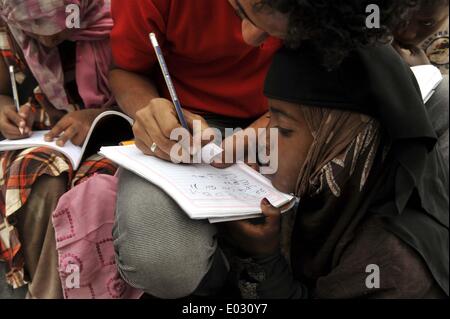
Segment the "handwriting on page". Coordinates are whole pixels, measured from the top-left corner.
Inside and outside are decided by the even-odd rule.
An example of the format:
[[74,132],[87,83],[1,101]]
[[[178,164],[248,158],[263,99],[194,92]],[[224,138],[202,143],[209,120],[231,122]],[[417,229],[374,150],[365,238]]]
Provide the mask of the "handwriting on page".
[[219,199],[229,198],[235,200],[240,200],[242,201],[260,199],[270,194],[268,189],[251,181],[249,175],[249,178],[232,173],[215,173],[213,174],[196,174],[191,176],[189,183],[189,187],[190,197],[194,199]]

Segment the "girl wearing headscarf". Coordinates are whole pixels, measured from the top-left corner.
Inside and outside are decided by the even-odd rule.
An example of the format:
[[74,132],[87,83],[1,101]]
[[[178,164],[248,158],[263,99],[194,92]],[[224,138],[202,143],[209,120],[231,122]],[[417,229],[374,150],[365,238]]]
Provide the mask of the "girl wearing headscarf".
[[449,261],[448,169],[436,144],[437,139],[421,99],[417,84],[410,70],[390,46],[356,50],[337,68],[329,72],[316,61],[314,51],[304,43],[298,53],[284,49],[277,54],[266,80],[265,93],[270,99],[271,115],[270,127],[279,129],[278,153],[283,156],[276,174],[271,177],[273,185],[283,192],[296,194],[299,200],[296,210],[284,216],[266,200],[260,204],[266,219],[258,223],[242,221],[227,224],[223,237],[235,248],[231,250],[233,275],[243,297],[250,298],[437,298],[448,297]]
[[[57,143],[62,146],[69,140],[77,146],[83,143],[93,120],[102,112],[111,107],[114,102],[108,83],[108,72],[111,61],[109,45],[109,35],[113,25],[110,15],[110,0],[93,1],[87,0],[0,0],[0,46],[2,58],[0,62],[0,129],[3,136],[10,139],[19,139],[28,137],[34,129],[51,129],[47,140],[58,139]],[[116,168],[112,163],[96,155],[89,157],[76,172],[63,155],[44,147],[0,153],[0,249],[0,260],[6,262],[9,267],[6,280],[15,289],[28,283],[28,296],[42,298],[61,298],[62,293],[57,270],[56,244],[50,217],[60,196],[69,188],[95,173],[113,174]],[[22,106],[19,113],[14,109],[8,71],[9,66],[13,66]]]

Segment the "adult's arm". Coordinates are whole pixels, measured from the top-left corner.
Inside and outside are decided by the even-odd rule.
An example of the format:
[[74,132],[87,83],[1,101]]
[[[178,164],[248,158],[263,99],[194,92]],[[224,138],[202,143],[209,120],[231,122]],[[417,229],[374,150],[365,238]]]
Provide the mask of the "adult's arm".
[[120,108],[128,115],[134,119],[136,119],[136,113],[150,104],[153,99],[160,97],[155,85],[153,83],[151,79],[140,74],[117,68],[110,71],[110,84]]
[[[167,1],[159,0],[146,1],[134,0],[125,1],[117,0],[112,0],[112,13],[115,24],[111,36],[111,41],[115,67],[110,73],[110,83],[114,94],[121,109],[135,120],[135,124],[133,128],[136,139],[136,145],[145,154],[155,156],[165,160],[171,161],[170,153],[176,143],[170,139],[171,132],[181,128],[173,103],[169,100],[160,98],[154,82],[149,76],[158,64],[149,39],[149,33],[154,31],[164,51],[165,43],[166,25],[165,18],[168,13],[168,6]],[[184,110],[185,117],[188,123],[192,124],[193,120],[200,120],[207,130],[206,121],[201,117]],[[266,123],[256,122],[257,127],[265,127]],[[150,149],[154,142],[157,146],[155,153]],[[188,153],[192,154],[194,150],[188,149]]]

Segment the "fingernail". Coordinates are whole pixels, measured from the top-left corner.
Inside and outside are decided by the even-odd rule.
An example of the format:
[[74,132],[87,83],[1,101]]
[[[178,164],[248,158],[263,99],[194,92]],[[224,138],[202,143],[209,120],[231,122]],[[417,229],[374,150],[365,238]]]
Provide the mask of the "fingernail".
[[22,127],[23,127],[27,124],[26,123],[25,121],[21,121],[20,123],[19,121],[19,126]]
[[270,204],[270,203],[267,198],[265,198],[262,200],[262,204],[266,206],[269,206]]

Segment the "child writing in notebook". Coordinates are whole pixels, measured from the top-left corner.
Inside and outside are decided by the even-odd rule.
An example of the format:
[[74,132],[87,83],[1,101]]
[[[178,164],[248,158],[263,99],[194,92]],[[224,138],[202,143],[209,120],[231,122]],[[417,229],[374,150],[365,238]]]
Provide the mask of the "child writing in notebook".
[[[224,238],[238,251],[231,259],[233,278],[243,297],[255,299],[348,298],[449,298],[448,234],[448,168],[435,144],[437,140],[411,73],[389,45],[357,50],[331,71],[326,70],[315,58],[317,51],[304,44],[296,53],[285,49],[277,53],[266,80],[265,93],[270,99],[271,118],[269,126],[279,128],[279,153],[282,158],[278,172],[271,177],[274,187],[286,193],[294,192],[300,199],[298,207],[294,212],[284,216],[265,199],[260,205],[266,220],[257,224],[246,221],[225,224]],[[368,280],[375,269],[380,276],[378,284]],[[346,91],[351,86],[358,94]]]
[[395,30],[393,46],[403,59],[407,63],[412,66],[432,64],[439,68],[444,77],[443,82],[439,85],[431,99],[426,103],[427,109],[431,119],[439,138],[439,146],[443,155],[445,160],[449,160],[449,80],[448,76],[449,60],[449,39],[448,35],[449,21],[449,0],[419,0],[417,8],[413,10],[411,15],[405,24]]
[[[1,51],[0,68],[0,131],[4,138],[21,139],[30,136],[35,129],[52,129],[47,136],[48,141],[55,139],[58,145],[63,146],[68,140],[77,145],[82,144],[94,119],[114,102],[109,86],[107,76],[111,59],[109,44],[109,35],[113,25],[111,17],[109,0],[95,1],[84,0],[68,1],[32,0],[28,1],[5,0],[0,3],[0,47]],[[62,296],[57,269],[56,245],[50,217],[60,196],[72,185],[97,172],[113,174],[116,166],[99,156],[91,157],[75,172],[64,156],[48,148],[42,147],[18,151],[0,153],[0,260],[7,265],[7,283],[16,289],[28,282],[28,296],[36,298],[57,298]],[[68,4],[77,5],[80,11],[81,28],[70,29],[66,24],[66,8]],[[10,77],[8,71],[10,65],[14,67],[21,107],[17,113],[12,97]]]

